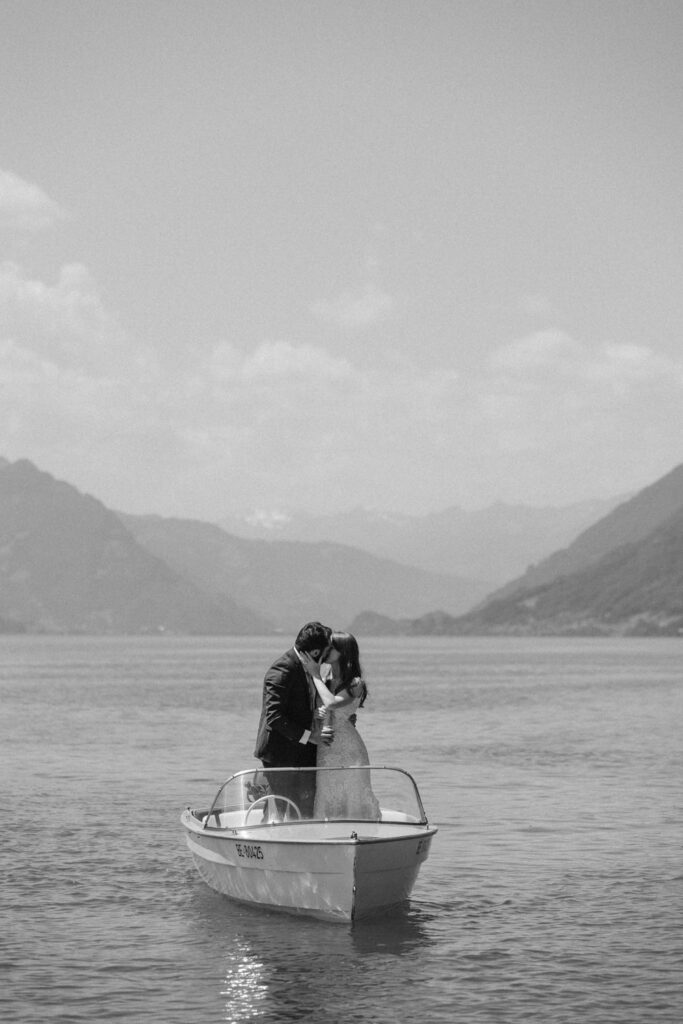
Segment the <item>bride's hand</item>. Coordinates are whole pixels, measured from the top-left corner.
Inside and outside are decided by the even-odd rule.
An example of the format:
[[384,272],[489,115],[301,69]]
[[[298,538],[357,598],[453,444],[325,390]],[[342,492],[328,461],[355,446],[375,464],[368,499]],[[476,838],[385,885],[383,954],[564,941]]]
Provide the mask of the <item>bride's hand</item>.
[[303,666],[309,673],[312,677],[320,678],[320,667],[317,661],[307,652],[301,652],[301,658]]

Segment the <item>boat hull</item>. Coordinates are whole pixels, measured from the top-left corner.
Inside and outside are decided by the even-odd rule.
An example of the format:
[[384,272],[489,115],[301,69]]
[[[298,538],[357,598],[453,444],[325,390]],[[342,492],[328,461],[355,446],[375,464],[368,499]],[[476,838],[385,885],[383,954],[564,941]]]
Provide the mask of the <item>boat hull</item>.
[[406,900],[411,893],[421,865],[428,856],[431,839],[437,828],[423,825],[409,826],[387,823],[297,822],[277,828],[277,835],[267,835],[265,829],[205,830],[200,819],[189,808],[182,816],[188,846],[200,877],[214,890],[238,901],[328,920],[353,921],[384,911]]

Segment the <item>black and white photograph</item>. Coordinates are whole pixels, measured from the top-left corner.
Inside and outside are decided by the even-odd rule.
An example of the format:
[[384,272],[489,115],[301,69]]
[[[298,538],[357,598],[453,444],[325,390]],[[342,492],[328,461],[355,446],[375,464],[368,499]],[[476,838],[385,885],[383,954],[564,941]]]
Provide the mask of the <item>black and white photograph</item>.
[[0,0],[0,1017],[9,1024],[680,1024],[683,1014],[683,12],[681,0]]

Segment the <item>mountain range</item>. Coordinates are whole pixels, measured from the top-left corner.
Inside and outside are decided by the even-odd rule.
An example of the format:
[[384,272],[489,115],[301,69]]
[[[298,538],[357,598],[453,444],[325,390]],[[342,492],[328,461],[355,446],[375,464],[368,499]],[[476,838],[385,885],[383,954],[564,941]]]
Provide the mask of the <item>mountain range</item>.
[[[493,592],[483,581],[415,567],[351,545],[324,540],[300,541],[237,537],[216,524],[192,520],[130,515],[106,508],[101,502],[23,460],[12,463],[0,457],[0,632],[239,634],[293,633],[305,620],[317,618],[364,635],[386,633],[458,635],[469,634],[682,634],[683,626],[683,465],[601,516],[561,548],[540,559]],[[403,537],[411,533],[404,522]]]
[[198,521],[147,516],[139,517],[121,515],[121,521],[142,547],[207,593],[229,596],[240,605],[248,605],[273,622],[278,631],[294,632],[307,620],[316,619],[345,626],[367,604],[380,608],[388,615],[406,615],[409,608],[419,608],[423,613],[436,606],[463,612],[485,596],[484,586],[473,581],[405,566],[341,544],[249,540],[232,536],[216,525]]
[[618,507],[582,533],[569,546],[528,569],[526,573],[489,596],[480,606],[457,618],[439,610],[401,623],[371,612],[358,617],[350,626],[358,634],[385,633],[416,635],[512,634],[534,635],[683,635],[683,464]]
[[261,540],[317,541],[342,543],[400,563],[440,574],[446,573],[482,582],[489,592],[523,573],[529,565],[566,546],[583,530],[607,514],[627,496],[604,500],[592,500],[561,507],[535,507],[497,503],[479,510],[469,510],[455,506],[422,516],[392,513],[361,508],[327,515],[315,515],[295,510],[271,512],[257,511],[222,518],[220,525],[232,535]]
[[189,633],[259,633],[272,630],[272,623],[222,596],[207,594],[138,544],[116,515],[95,499],[41,471],[25,459],[11,464],[4,459],[0,464],[0,615],[7,631],[74,633],[153,633],[167,631]]
[[487,588],[477,582],[411,568],[339,544],[250,541],[232,537],[216,525],[188,520],[128,516],[106,508],[100,501],[36,468],[31,462],[0,460],[0,630],[11,631],[82,633],[146,633],[265,634],[283,630],[292,633],[307,619],[320,618],[343,627],[369,602],[390,616],[419,615],[438,605],[457,615],[484,597]]

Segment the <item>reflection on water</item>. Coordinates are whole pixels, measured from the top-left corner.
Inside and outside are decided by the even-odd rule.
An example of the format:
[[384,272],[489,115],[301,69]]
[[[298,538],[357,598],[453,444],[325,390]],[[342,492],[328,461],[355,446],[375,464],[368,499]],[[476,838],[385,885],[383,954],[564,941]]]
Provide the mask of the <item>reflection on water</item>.
[[[326,1013],[332,1021],[346,1019],[350,984],[354,984],[360,970],[374,971],[379,983],[387,977],[388,964],[401,960],[410,961],[419,949],[422,957],[436,941],[429,927],[439,908],[423,909],[412,904],[396,908],[377,918],[361,921],[354,925],[331,923],[243,905],[205,890],[201,882],[187,879],[192,890],[194,941],[203,947],[211,946],[222,965],[219,985],[222,1019],[233,1024],[239,1024],[256,1019],[263,1021],[294,1021],[303,1019],[304,1008],[326,1007]],[[354,990],[354,1010],[361,1014],[366,995]],[[378,994],[370,987],[366,1011],[369,1016]]]
[[221,995],[225,1000],[225,1021],[236,1024],[262,1016],[263,1004],[268,992],[263,963],[245,940],[235,942],[235,949],[228,953],[225,977]]

